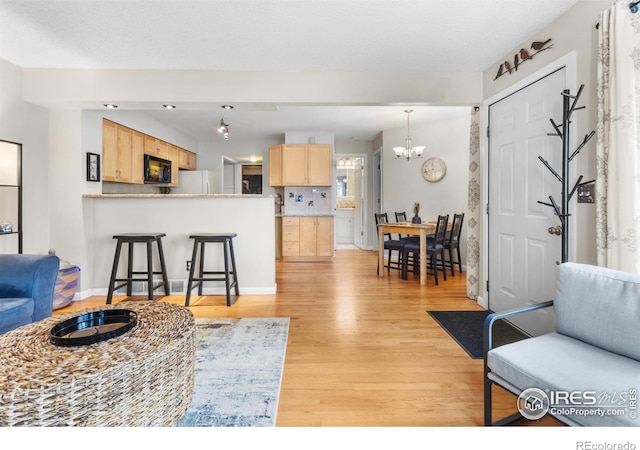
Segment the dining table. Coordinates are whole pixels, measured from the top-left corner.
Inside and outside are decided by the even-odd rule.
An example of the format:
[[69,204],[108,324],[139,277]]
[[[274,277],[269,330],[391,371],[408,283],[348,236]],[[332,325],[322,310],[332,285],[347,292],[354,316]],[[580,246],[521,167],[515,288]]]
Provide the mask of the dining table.
[[[420,261],[427,261],[426,254],[427,235],[435,233],[437,223],[434,221],[429,221],[418,224],[406,221],[408,222],[382,223],[378,225],[378,273],[380,277],[384,277],[386,272],[384,269],[384,237],[387,233],[403,235],[411,235],[420,237]],[[427,277],[427,264],[420,264],[420,284],[425,286]]]

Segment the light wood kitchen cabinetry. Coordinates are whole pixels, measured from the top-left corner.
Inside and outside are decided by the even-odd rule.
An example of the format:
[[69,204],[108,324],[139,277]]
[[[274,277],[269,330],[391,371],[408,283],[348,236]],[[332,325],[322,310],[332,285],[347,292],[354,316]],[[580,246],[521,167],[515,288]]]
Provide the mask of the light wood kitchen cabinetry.
[[137,184],[144,184],[144,134],[136,130],[132,130],[131,135],[131,182]]
[[103,146],[102,153],[103,157],[102,168],[102,180],[129,183],[133,183],[132,174],[132,130],[128,128],[104,119],[103,122]]
[[330,260],[333,256],[334,252],[333,223],[333,217],[283,217],[282,222],[282,255],[285,261],[309,261]]
[[277,145],[269,148],[269,186],[283,186],[282,173],[282,145]]
[[180,148],[174,145],[169,144],[168,149],[168,160],[172,162],[171,181],[170,186],[173,187],[178,186],[178,176],[179,158]]
[[149,135],[145,135],[144,154],[151,155],[160,158],[164,159],[168,159],[169,144],[166,142]]
[[103,118],[102,127],[102,180],[123,183],[144,184],[144,154],[172,161],[171,183],[167,186],[178,186],[178,169],[196,170],[196,154],[154,137]]
[[187,150],[180,148],[179,151],[179,169],[186,170],[196,170],[196,154]]
[[286,144],[269,147],[269,177],[271,186],[333,186],[333,168],[331,144]]

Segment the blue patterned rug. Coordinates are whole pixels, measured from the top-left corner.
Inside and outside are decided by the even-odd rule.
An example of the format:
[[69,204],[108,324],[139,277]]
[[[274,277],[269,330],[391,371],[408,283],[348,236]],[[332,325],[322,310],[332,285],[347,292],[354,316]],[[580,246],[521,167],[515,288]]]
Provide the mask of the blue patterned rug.
[[189,408],[178,424],[179,427],[266,427],[275,426],[276,415],[288,335],[289,318],[245,318],[241,319],[227,318],[217,319],[196,319],[196,354],[194,394]]

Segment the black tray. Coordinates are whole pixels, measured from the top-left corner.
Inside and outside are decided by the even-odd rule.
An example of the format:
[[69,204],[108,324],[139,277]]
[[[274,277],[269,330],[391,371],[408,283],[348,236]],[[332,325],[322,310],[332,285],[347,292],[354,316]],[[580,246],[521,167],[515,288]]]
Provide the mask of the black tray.
[[50,342],[59,346],[75,346],[86,345],[107,340],[123,334],[133,328],[137,322],[137,315],[134,311],[123,309],[114,309],[91,312],[63,321],[51,329],[50,334]]

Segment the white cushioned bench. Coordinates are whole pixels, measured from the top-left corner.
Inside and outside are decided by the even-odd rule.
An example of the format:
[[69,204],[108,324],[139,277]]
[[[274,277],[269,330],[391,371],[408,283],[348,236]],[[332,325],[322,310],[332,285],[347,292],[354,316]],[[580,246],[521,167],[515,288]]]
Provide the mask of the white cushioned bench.
[[[640,426],[635,397],[640,386],[640,275],[576,263],[565,263],[559,265],[556,298],[552,301],[524,308],[492,314],[486,319],[484,331],[485,351],[485,425],[507,424],[523,417],[522,411],[496,422],[492,419],[492,385],[496,384],[518,395],[525,392],[520,402],[526,401],[526,394],[533,388],[547,395],[546,413],[569,425],[578,426]],[[490,337],[493,324],[499,320],[545,307],[553,307],[556,315],[556,328],[554,332],[493,348]],[[535,410],[536,406],[528,403]]]

